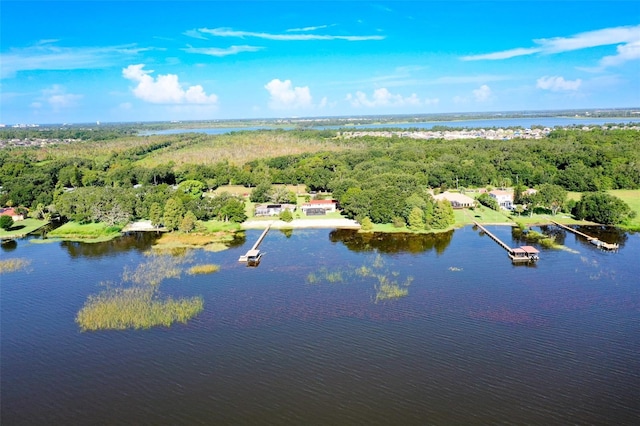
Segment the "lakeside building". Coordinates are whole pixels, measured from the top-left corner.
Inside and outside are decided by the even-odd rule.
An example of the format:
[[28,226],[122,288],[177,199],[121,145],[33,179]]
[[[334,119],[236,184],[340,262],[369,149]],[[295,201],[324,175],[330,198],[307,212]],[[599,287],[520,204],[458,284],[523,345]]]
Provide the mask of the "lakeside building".
[[261,204],[256,206],[254,212],[255,216],[277,216],[281,213],[287,210],[291,211],[292,213],[296,210],[296,205],[292,204]]
[[475,200],[470,197],[460,193],[454,193],[447,191],[443,192],[443,193],[435,195],[434,198],[437,201],[445,200],[449,201],[454,209],[472,208],[475,204]]
[[[325,214],[331,212],[335,212],[337,209],[337,202],[334,200],[310,200],[309,202],[302,204],[301,209],[305,215],[314,215]],[[319,209],[324,210],[324,214],[319,212]]]
[[11,208],[0,208],[0,216],[9,216],[15,221],[19,221],[24,220],[24,215],[20,213],[18,213],[15,209],[10,207]]
[[514,207],[513,203],[514,199],[513,193],[507,191],[501,190],[494,190],[489,192],[489,195],[497,201],[500,207],[506,210],[512,210]]

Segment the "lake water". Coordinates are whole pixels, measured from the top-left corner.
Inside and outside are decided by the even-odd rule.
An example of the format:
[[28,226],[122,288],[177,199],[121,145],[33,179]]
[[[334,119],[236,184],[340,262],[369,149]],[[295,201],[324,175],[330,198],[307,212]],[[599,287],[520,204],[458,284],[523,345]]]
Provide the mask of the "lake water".
[[[404,129],[416,129],[427,130],[436,127],[465,128],[504,128],[513,127],[530,128],[534,126],[556,127],[600,125],[611,124],[640,124],[640,118],[625,117],[621,118],[573,117],[537,117],[533,118],[523,117],[521,118],[505,118],[447,121],[435,121],[414,123],[384,124],[368,124],[348,126],[319,126],[315,129],[338,129],[347,128],[369,130],[393,128]],[[141,136],[157,134],[161,135],[187,133],[202,133],[216,135],[240,131],[252,131],[269,129],[269,127],[230,127],[226,128],[172,129],[140,132]],[[292,128],[285,128],[285,130],[291,130]]]
[[[215,274],[168,279],[159,286],[163,296],[203,296],[205,310],[188,324],[144,330],[81,332],[73,319],[89,296],[100,292],[102,281],[118,282],[125,267],[133,268],[147,259],[143,254],[154,238],[153,234],[133,234],[108,243],[91,245],[76,243],[35,244],[31,238],[2,246],[1,257],[32,259],[29,269],[1,275],[1,419],[3,425],[223,424],[326,425],[525,424],[593,424],[638,425],[640,409],[640,235],[611,232],[599,236],[621,244],[619,253],[602,252],[574,235],[550,228],[569,250],[541,250],[541,260],[534,266],[513,266],[502,248],[470,226],[446,234],[420,237],[357,234],[352,231],[313,230],[271,231],[260,247],[266,254],[257,269],[237,262],[261,232],[253,229],[231,249],[220,252],[195,251],[195,262],[221,264],[221,270]],[[377,288],[383,280],[400,284],[409,294],[398,299],[376,301]],[[518,246],[509,227],[489,226],[489,230],[513,246]]]

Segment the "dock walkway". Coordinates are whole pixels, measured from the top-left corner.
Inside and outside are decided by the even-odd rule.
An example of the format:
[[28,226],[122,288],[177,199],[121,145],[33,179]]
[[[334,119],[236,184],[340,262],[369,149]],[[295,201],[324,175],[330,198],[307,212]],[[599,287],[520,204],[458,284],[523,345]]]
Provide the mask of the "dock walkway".
[[496,236],[489,231],[483,226],[476,221],[472,222],[503,248],[507,251],[509,256],[514,263],[529,262],[533,262],[539,259],[539,251],[535,247],[529,246],[524,246],[517,248],[512,248],[502,241]]
[[570,227],[567,226],[552,220],[551,221],[552,223],[562,228],[575,234],[583,237],[589,241],[592,244],[599,248],[607,250],[616,250],[619,248],[619,244],[615,243],[607,243],[599,240],[598,238],[590,236]]
[[266,236],[270,229],[271,225],[268,225],[261,234],[257,241],[254,244],[250,250],[244,255],[239,257],[239,262],[255,262],[259,260],[262,255],[258,249],[258,247]]

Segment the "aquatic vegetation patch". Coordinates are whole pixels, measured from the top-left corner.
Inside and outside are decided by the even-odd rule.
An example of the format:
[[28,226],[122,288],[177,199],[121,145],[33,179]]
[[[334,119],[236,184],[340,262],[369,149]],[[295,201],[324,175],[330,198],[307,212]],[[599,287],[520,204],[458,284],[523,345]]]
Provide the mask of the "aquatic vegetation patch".
[[397,281],[400,273],[396,271],[380,271],[384,266],[384,259],[378,254],[373,260],[370,265],[365,265],[347,270],[339,270],[331,271],[324,267],[315,272],[309,273],[306,278],[307,283],[312,284],[316,284],[324,282],[328,283],[349,282],[359,279],[372,279],[376,280],[373,286],[376,292],[374,300],[374,303],[401,298],[409,294],[408,288],[413,281],[413,277],[408,277],[402,282]]
[[156,326],[169,326],[176,322],[185,323],[203,310],[204,302],[201,297],[183,298],[178,299],[168,298],[163,300],[157,297],[154,290],[150,288],[132,287],[130,288],[117,288],[109,289],[95,296],[91,296],[77,315],[76,321],[83,331],[91,331],[109,329],[113,330],[136,329],[144,329]]
[[395,281],[390,281],[388,277],[381,275],[378,276],[379,283],[376,287],[376,294],[375,301],[376,303],[380,301],[396,299],[407,296],[409,293],[408,288],[413,280],[413,277],[408,277],[404,283],[400,284]]
[[148,255],[150,260],[138,265],[135,270],[130,270],[129,268],[125,268],[122,278],[124,282],[130,282],[135,284],[139,284],[155,286],[159,285],[164,279],[173,278],[180,278],[182,271],[181,265],[191,261],[191,257],[187,254],[180,256],[156,255]]
[[205,264],[201,265],[195,265],[188,269],[187,273],[191,275],[202,274],[208,274],[216,272],[220,270],[220,266],[219,265],[211,264]]
[[15,258],[11,259],[6,259],[0,260],[0,274],[20,271],[25,269],[31,264],[31,260],[27,259],[19,258]]
[[210,251],[220,251],[228,248],[226,244],[234,240],[233,234],[223,232],[209,233],[188,233],[172,232],[170,233],[163,233],[161,237],[155,242],[154,250],[163,250],[177,248],[203,248]]
[[[121,282],[117,284],[106,283],[106,289],[96,295],[90,296],[76,316],[76,322],[83,331],[105,330],[142,329],[158,326],[169,326],[176,322],[185,323],[203,310],[204,304],[202,297],[180,298],[162,297],[158,287],[163,280],[171,278],[180,278],[183,271],[183,265],[194,260],[190,252],[184,251],[180,256],[159,255],[153,252],[145,253],[148,260],[140,264],[134,269],[125,268]],[[216,265],[199,265],[189,269],[188,273],[209,273],[220,268]]]

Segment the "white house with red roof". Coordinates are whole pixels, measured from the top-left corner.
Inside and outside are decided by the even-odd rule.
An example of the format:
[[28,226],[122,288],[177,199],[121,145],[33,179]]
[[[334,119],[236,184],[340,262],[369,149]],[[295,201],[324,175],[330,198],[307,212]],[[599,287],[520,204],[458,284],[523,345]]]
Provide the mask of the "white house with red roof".
[[13,208],[9,207],[10,208],[0,208],[0,216],[5,216],[3,215],[11,216],[14,221],[19,221],[24,220],[24,215],[19,213]]
[[302,204],[301,209],[305,215],[310,215],[325,214],[329,212],[335,212],[337,209],[337,202],[334,200],[310,200],[309,202]]

